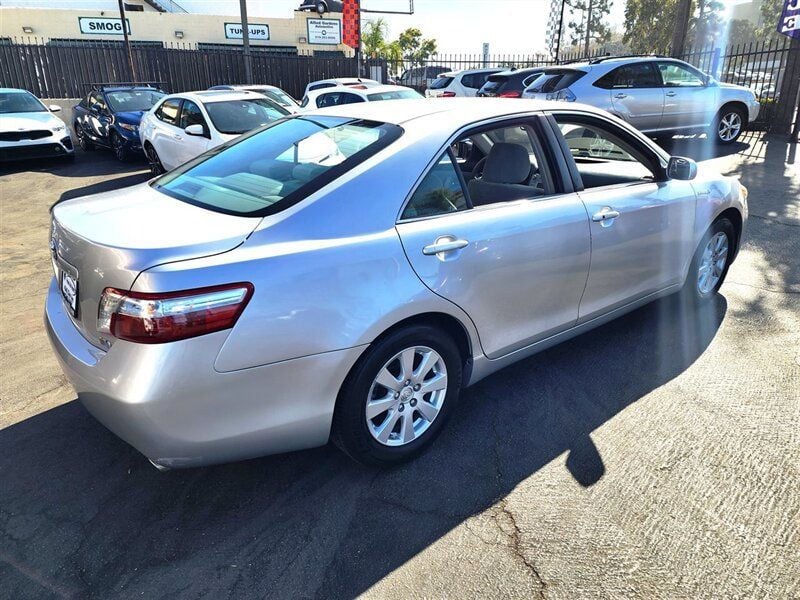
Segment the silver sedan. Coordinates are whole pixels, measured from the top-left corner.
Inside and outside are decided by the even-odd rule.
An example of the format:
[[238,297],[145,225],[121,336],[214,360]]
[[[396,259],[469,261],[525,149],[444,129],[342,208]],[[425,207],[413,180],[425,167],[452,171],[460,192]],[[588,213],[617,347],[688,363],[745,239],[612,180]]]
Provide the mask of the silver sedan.
[[663,296],[680,292],[690,307],[712,300],[739,248],[747,216],[746,191],[733,179],[699,171],[692,160],[670,156],[626,123],[588,106],[534,101],[455,99],[345,105],[285,118],[232,141],[144,185],[60,203],[53,208],[50,244],[55,275],[47,296],[45,322],[52,344],[81,401],[100,421],[162,468],[202,465],[323,445],[330,439],[357,461],[383,465],[410,459],[431,443],[458,406],[459,391],[497,370]]

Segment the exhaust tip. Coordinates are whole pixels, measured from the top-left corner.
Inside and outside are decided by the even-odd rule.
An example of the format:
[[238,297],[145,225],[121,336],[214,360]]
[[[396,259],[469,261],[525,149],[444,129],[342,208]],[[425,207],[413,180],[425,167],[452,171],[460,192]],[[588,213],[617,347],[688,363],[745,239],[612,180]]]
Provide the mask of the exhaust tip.
[[148,458],[149,462],[160,472],[166,472],[172,470],[168,467],[160,464],[151,459]]

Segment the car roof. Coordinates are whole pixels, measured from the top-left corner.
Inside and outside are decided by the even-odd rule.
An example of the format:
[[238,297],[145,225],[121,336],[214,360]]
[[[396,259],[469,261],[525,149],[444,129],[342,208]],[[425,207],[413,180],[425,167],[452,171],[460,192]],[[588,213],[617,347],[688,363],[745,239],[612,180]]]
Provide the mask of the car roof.
[[101,88],[96,88],[92,91],[110,92],[121,91],[134,91],[134,90],[164,92],[158,88],[150,86],[127,86],[121,85],[119,86],[105,86]]
[[343,92],[354,93],[358,95],[366,96],[370,94],[402,90],[408,90],[415,91],[411,88],[404,86],[385,84],[381,84],[362,89],[357,87],[342,85],[317,89],[311,91],[307,94],[309,98],[317,98],[318,96],[330,93],[338,93]]
[[281,90],[276,86],[265,84],[253,84],[249,85],[245,84],[226,84],[210,87],[208,91],[221,91],[228,90],[228,91],[261,89],[268,90]]
[[27,90],[23,89],[15,88],[10,88],[0,87],[0,93],[28,93],[33,94]]
[[202,91],[195,91],[171,94],[167,97],[172,98],[184,98],[193,100],[205,104],[229,100],[237,100],[253,98],[263,98],[263,96],[255,92],[236,90],[204,90]]
[[561,102],[520,99],[511,100],[499,98],[477,98],[463,97],[446,99],[434,98],[406,99],[378,102],[347,104],[308,111],[302,115],[318,114],[389,123],[406,126],[413,121],[421,127],[443,127],[454,130],[467,124],[492,118],[539,111],[554,108],[566,108],[601,114],[599,109],[578,103],[570,103],[568,106]]
[[489,72],[494,73],[499,73],[504,70],[500,68],[486,67],[485,68],[467,69],[461,69],[452,71],[444,72],[438,75],[438,77],[455,77],[459,75],[464,75],[469,74]]
[[545,68],[544,64],[543,66],[529,67],[516,69],[512,69],[504,70],[494,74],[495,75],[507,77],[518,75],[524,75],[535,72],[544,70]]

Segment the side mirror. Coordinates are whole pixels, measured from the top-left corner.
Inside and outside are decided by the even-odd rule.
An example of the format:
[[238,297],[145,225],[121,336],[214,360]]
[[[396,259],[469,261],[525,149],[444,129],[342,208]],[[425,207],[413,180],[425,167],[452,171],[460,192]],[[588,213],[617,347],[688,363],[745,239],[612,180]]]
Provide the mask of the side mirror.
[[187,126],[184,130],[187,135],[198,136],[205,136],[205,131],[203,125],[199,124],[194,124]]
[[689,158],[677,156],[672,156],[669,160],[667,170],[667,174],[671,179],[682,180],[691,180],[695,178],[697,174],[697,165],[695,161]]
[[52,104],[48,106],[49,111],[55,113],[55,112],[59,112],[62,110],[60,106],[58,105]]

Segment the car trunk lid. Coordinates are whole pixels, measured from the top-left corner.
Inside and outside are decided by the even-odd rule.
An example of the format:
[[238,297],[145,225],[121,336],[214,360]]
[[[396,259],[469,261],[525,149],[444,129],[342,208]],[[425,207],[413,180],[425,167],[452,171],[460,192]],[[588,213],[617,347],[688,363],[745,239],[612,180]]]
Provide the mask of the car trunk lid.
[[[98,346],[103,346],[96,329],[99,300],[105,287],[129,291],[139,272],[160,264],[222,253],[240,245],[260,222],[261,218],[226,215],[189,204],[156,191],[147,184],[141,184],[130,188],[67,201],[56,205],[52,212],[51,247],[54,271],[65,299],[66,309],[79,329],[87,339]],[[73,292],[77,297],[74,303],[67,301]]]

